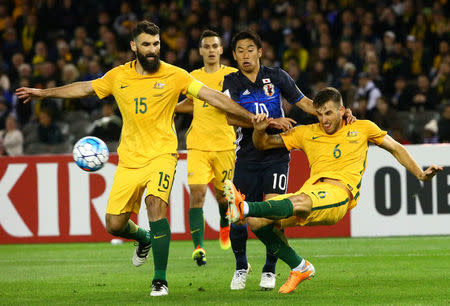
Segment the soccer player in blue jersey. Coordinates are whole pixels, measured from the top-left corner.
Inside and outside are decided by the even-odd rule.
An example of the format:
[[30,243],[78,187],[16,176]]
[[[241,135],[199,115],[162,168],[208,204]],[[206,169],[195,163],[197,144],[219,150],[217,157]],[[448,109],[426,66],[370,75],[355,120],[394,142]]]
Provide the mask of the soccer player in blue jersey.
[[[317,115],[311,100],[300,91],[291,77],[282,68],[271,68],[260,65],[260,58],[262,54],[261,41],[258,35],[250,30],[245,30],[236,34],[232,40],[233,57],[237,61],[239,70],[224,77],[223,91],[227,94],[237,103],[252,113],[257,114],[263,113],[277,121],[285,128],[291,128],[295,121],[284,117],[282,105],[282,97],[309,114]],[[287,189],[290,154],[285,148],[260,151],[254,147],[252,139],[253,127],[252,123],[227,114],[228,124],[237,126],[237,142],[235,172],[233,182],[238,189],[247,196],[247,201],[260,201],[267,200],[280,194],[285,194]],[[230,285],[231,290],[240,290],[245,288],[247,276],[250,270],[246,255],[246,242],[248,237],[247,224],[239,225],[231,224],[230,237],[232,247],[236,260],[236,270]],[[262,271],[260,286],[262,290],[270,290],[274,288],[276,279],[275,268],[277,257],[267,250],[266,255],[266,263]],[[354,119],[350,110],[346,110],[347,121],[351,123]],[[273,134],[280,133],[279,129],[269,129],[268,133]]]

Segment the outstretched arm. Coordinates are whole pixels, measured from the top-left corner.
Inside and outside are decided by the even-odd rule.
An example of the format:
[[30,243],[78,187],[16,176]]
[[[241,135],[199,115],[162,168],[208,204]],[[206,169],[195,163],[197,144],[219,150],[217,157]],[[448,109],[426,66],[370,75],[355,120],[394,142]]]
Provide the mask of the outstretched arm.
[[383,140],[383,141],[379,146],[384,149],[388,151],[408,170],[417,178],[423,181],[427,181],[436,175],[437,171],[438,172],[444,169],[440,166],[432,165],[424,171],[422,169],[412,157],[405,147],[396,141],[388,135],[386,135]]
[[59,87],[44,89],[39,89],[33,88],[23,87],[16,89],[16,94],[20,99],[24,99],[24,103],[28,102],[34,98],[45,98],[49,97],[60,98],[78,98],[96,94],[92,86],[92,81],[85,81],[83,82],[77,82],[67,85]]
[[[293,128],[293,127],[297,122],[291,118],[283,117],[279,117],[281,118],[274,118],[276,119],[271,118],[269,121],[269,127],[272,128],[278,129],[284,131],[286,131]],[[251,128],[253,127],[253,123],[249,120],[245,120],[241,119],[233,114],[227,113],[227,123],[230,125],[242,127],[247,128]]]
[[270,135],[266,133],[266,129],[269,125],[269,124],[272,119],[268,119],[265,114],[258,114],[253,121],[253,128],[254,128],[252,137],[253,143],[256,148],[260,150],[264,150],[276,148],[285,148],[285,145],[279,133],[278,134]]
[[193,104],[193,100],[188,98],[185,98],[185,99],[176,105],[175,112],[180,113],[193,113],[194,106]]
[[244,120],[250,121],[256,116],[249,112],[242,107],[236,103],[229,97],[223,93],[219,91],[214,90],[206,86],[202,86],[197,95],[199,99],[205,101],[209,104],[218,108],[228,113],[231,113],[235,115]]

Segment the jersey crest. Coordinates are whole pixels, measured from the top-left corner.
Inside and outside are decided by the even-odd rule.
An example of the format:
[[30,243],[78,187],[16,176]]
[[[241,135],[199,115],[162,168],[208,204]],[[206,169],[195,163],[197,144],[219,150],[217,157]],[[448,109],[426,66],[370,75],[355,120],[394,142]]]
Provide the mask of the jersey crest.
[[265,84],[263,87],[265,95],[270,97],[274,95],[275,91],[275,88],[273,84],[271,83],[267,83],[269,84]]

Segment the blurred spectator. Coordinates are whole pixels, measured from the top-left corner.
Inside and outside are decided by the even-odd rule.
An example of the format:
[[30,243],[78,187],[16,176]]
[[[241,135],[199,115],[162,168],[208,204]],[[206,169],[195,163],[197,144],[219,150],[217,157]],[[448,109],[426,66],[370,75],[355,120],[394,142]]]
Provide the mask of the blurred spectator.
[[450,56],[450,52],[449,43],[448,41],[441,41],[439,44],[439,53],[434,57],[433,61],[433,65],[430,74],[431,76],[435,76],[438,71],[439,71],[441,64],[444,60],[446,57]]
[[47,48],[46,44],[42,41],[37,41],[34,48],[34,55],[31,61],[32,64],[34,65],[43,63],[47,60],[48,54]]
[[288,48],[283,54],[283,61],[285,64],[283,67],[283,69],[287,70],[287,60],[292,58],[295,59],[299,68],[302,72],[306,70],[308,63],[309,54],[307,50],[301,46],[301,44],[298,40],[292,39],[289,43]]
[[102,118],[95,120],[92,125],[90,129],[89,134],[97,137],[105,141],[119,141],[120,137],[121,129],[122,125],[122,121],[114,112],[114,102],[111,100],[105,100],[102,105]]
[[368,102],[366,97],[362,96],[361,97],[357,97],[356,101],[351,108],[353,113],[356,118],[361,119],[369,119],[369,113],[367,108],[367,104]]
[[8,93],[11,87],[10,80],[7,74],[5,73],[4,72],[2,68],[0,66],[0,95]]
[[21,44],[17,36],[17,32],[14,28],[10,27],[5,29],[3,36],[3,42],[1,47],[2,49],[2,55],[4,60],[8,62],[10,62],[11,58],[14,53],[22,51],[21,50]]
[[416,38],[408,36],[411,40],[412,38],[414,42],[412,49],[410,51],[411,66],[410,67],[412,76],[416,76],[427,73],[427,67],[429,67],[431,58],[427,51],[424,48],[423,42],[421,40],[417,40]]
[[62,133],[60,129],[53,121],[52,115],[49,110],[45,109],[41,109],[39,114],[39,118],[38,133],[39,141],[44,144],[52,144],[50,145],[62,143],[63,141]]
[[6,100],[3,96],[0,96],[0,130],[1,130],[5,129],[6,123],[6,119],[8,116],[10,111]]
[[412,99],[412,103],[410,106],[410,110],[419,111],[430,110],[434,110],[438,102],[438,98],[435,89],[430,87],[430,83],[426,75],[419,75],[417,78],[417,87],[413,90]]
[[398,142],[403,145],[411,144],[411,141],[407,139],[404,133],[403,127],[401,126],[395,126],[392,130],[392,138]]
[[352,107],[355,102],[357,93],[357,87],[352,83],[352,79],[350,74],[349,73],[345,73],[341,76],[340,81],[341,85],[339,89],[340,93],[341,93],[344,105],[347,108]]
[[410,35],[414,36],[417,40],[424,42],[426,42],[429,38],[429,31],[425,16],[421,13],[420,13],[416,15],[416,20],[411,30]]
[[132,27],[133,23],[137,21],[137,17],[136,16],[132,11],[130,3],[126,1],[125,1],[121,3],[120,8],[120,15],[115,18],[113,26],[119,35],[123,35],[128,33],[129,28]]
[[0,131],[0,156],[14,156],[23,155],[23,143],[24,141],[22,133],[17,127],[17,123],[16,119],[13,115],[9,115],[6,120],[6,128]]
[[11,64],[9,71],[9,76],[11,81],[13,85],[13,87],[16,87],[17,83],[16,85],[15,82],[18,82],[19,76],[19,68],[24,62],[25,64],[25,59],[22,53],[21,52],[17,52],[13,54],[11,62],[12,62],[12,66]]
[[372,121],[378,125],[381,129],[390,132],[392,127],[396,122],[396,115],[394,110],[390,107],[386,98],[382,96],[382,97],[378,98],[377,100],[376,107],[373,111],[371,115],[371,117]]
[[446,143],[450,143],[450,104],[446,104],[441,114],[441,118],[438,123],[438,128],[439,142]]
[[56,44],[57,48],[58,55],[58,60],[63,60],[65,64],[73,61],[73,57],[70,51],[70,49],[68,43],[63,39],[59,39]]
[[25,20],[26,20],[25,24],[20,34],[21,34],[22,50],[24,52],[25,56],[29,58],[31,55],[31,51],[33,50],[33,46],[36,41],[40,39],[41,39],[42,34],[40,33],[40,29],[38,25],[38,20],[37,16],[33,14],[28,14],[30,15],[27,15]]
[[394,87],[394,92],[390,100],[392,106],[398,110],[409,110],[410,96],[407,91],[406,88],[406,82],[404,78],[403,77],[399,77],[395,80]]
[[445,103],[450,103],[450,56],[447,56],[445,60],[441,63],[438,72],[434,78],[430,86],[436,90],[440,100],[443,100],[447,102]]
[[379,89],[380,88],[377,88],[375,84],[370,78],[369,74],[365,72],[363,72],[358,75],[358,80],[359,88],[358,86],[357,96],[359,97],[363,97],[367,99],[367,110],[371,110],[376,106],[376,102],[379,97],[381,97],[381,93]]
[[428,144],[434,144],[439,142],[438,131],[438,127],[437,120],[435,119],[433,119],[427,123],[424,127],[424,134],[423,143]]
[[176,25],[172,24],[173,25],[169,25],[166,29],[162,31],[161,38],[162,42],[163,42],[168,46],[170,50],[177,50],[177,40],[180,35],[181,37],[181,34],[177,28]]

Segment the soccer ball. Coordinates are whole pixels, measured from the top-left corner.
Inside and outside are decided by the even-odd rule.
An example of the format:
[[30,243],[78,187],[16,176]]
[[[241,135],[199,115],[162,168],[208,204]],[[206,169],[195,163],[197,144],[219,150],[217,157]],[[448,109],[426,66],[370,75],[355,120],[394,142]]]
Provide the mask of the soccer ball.
[[73,151],[73,157],[76,164],[82,169],[89,172],[96,171],[102,168],[104,164],[108,161],[109,155],[109,151],[105,143],[100,139],[96,137],[91,136],[87,136],[79,140],[75,145]]

